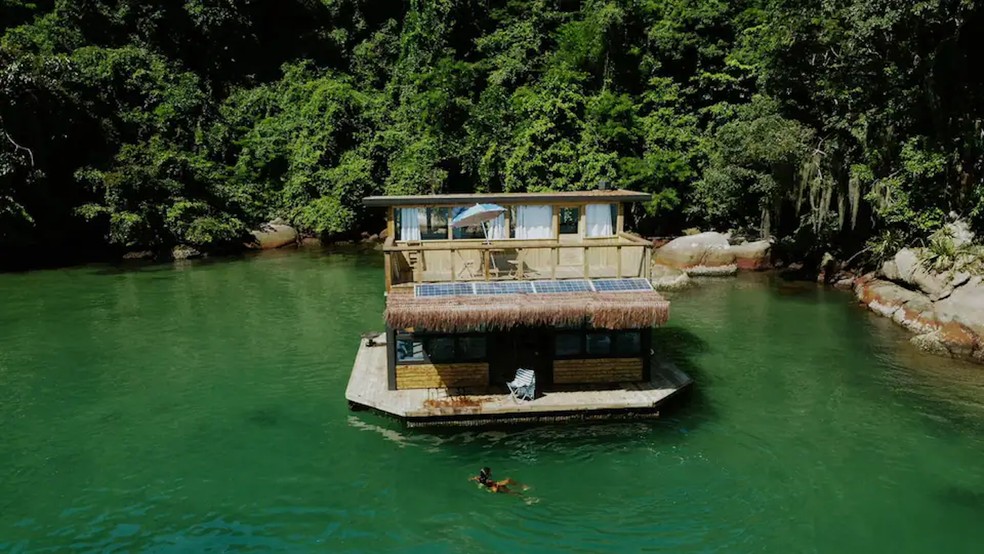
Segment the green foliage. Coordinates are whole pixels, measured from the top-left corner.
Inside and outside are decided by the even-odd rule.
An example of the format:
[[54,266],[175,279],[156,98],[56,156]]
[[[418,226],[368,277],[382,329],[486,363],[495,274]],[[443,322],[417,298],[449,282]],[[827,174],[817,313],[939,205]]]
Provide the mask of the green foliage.
[[941,228],[930,236],[925,248],[919,249],[919,256],[920,264],[927,270],[932,272],[952,274],[960,272],[965,272],[978,275],[984,274],[984,246],[968,243],[955,241],[953,236],[947,228]]
[[548,0],[415,0],[398,4],[366,0],[138,1],[0,0],[0,249],[22,244],[166,248],[183,242],[210,249],[239,244],[247,230],[273,218],[284,218],[305,232],[337,237],[381,224],[360,202],[363,195],[478,191],[587,190],[601,184],[650,192],[653,198],[635,218],[644,233],[672,234],[688,227],[745,229],[778,238],[805,257],[822,250],[858,251],[866,239],[871,253],[928,238],[952,211],[967,216],[978,231],[984,231],[983,77],[980,72],[984,19],[976,3],[936,0],[914,3],[856,0],[812,3],[793,0],[597,0],[571,3]]

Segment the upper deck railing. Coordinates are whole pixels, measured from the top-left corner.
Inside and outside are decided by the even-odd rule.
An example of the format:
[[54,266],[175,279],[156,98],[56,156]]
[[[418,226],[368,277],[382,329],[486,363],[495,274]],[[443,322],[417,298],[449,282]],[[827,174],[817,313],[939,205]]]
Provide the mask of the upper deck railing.
[[524,240],[520,239],[424,241],[395,241],[390,236],[384,244],[387,288],[410,283],[536,279],[609,278],[651,277],[651,242],[631,233],[621,232],[614,236],[601,238],[567,237],[563,240],[555,239]]

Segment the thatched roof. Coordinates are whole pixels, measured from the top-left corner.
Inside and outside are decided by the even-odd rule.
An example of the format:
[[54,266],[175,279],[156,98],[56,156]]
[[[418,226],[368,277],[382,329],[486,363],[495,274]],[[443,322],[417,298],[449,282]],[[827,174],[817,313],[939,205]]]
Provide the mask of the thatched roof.
[[415,297],[412,288],[394,288],[388,296],[385,317],[387,324],[395,328],[422,328],[444,332],[464,331],[481,327],[504,329],[522,325],[537,326],[577,325],[586,322],[595,328],[614,329],[644,328],[664,324],[669,317],[669,302],[655,291],[606,293],[588,292],[545,294],[516,294],[489,296]]

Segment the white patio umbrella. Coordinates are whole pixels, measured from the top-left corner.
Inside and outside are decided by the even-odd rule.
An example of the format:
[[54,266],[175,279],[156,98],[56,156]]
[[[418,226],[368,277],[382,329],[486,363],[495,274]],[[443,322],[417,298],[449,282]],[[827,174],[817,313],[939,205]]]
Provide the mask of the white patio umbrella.
[[489,241],[488,230],[486,227],[486,223],[496,218],[501,214],[505,212],[507,208],[494,204],[487,204],[476,204],[460,213],[453,218],[451,224],[453,228],[457,228],[470,226],[478,224],[481,225],[487,242]]

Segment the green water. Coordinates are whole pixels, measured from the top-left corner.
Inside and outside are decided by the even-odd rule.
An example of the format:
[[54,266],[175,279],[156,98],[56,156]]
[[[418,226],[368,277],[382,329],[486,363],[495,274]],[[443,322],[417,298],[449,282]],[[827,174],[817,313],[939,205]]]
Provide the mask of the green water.
[[[973,552],[984,546],[984,369],[919,354],[908,348],[903,331],[857,308],[847,294],[779,282],[761,275],[705,282],[700,288],[673,295],[672,324],[655,335],[664,348],[698,382],[694,397],[671,417],[655,422],[452,432],[409,432],[383,417],[349,413],[342,396],[361,331],[381,327],[382,277],[379,255],[298,253],[207,263],[122,269],[105,267],[0,275],[0,552],[107,551],[194,552],[212,551],[453,552],[459,551],[876,552]],[[483,464],[533,486],[525,499],[487,494],[465,480]]]

